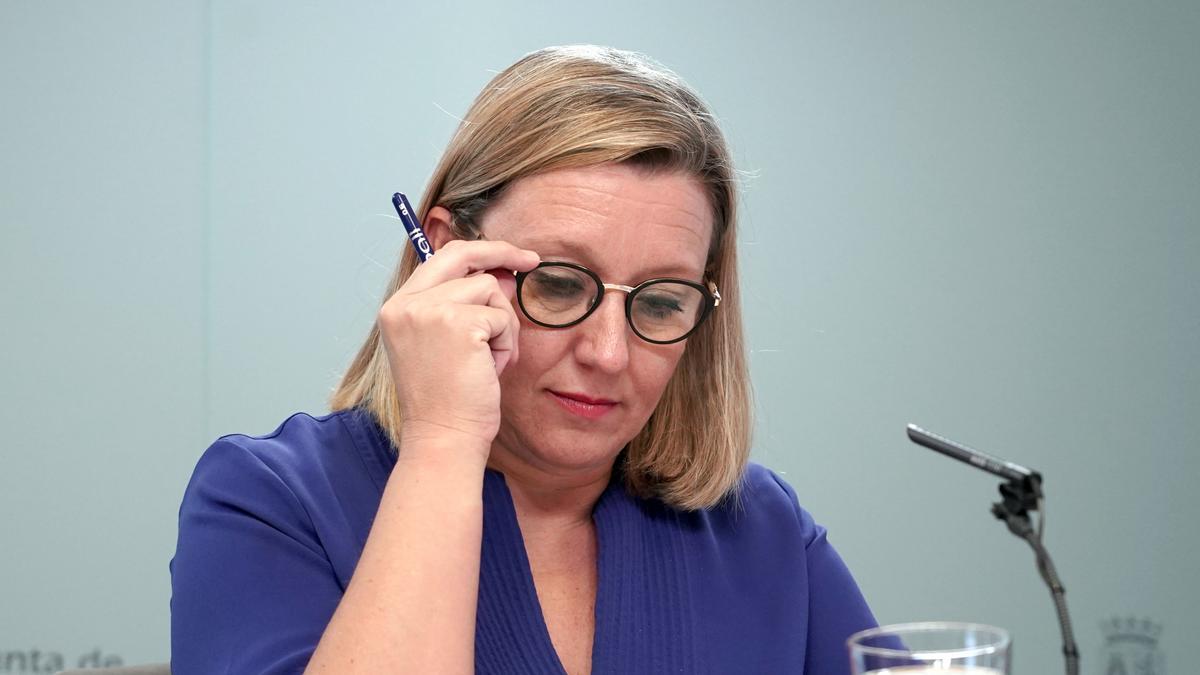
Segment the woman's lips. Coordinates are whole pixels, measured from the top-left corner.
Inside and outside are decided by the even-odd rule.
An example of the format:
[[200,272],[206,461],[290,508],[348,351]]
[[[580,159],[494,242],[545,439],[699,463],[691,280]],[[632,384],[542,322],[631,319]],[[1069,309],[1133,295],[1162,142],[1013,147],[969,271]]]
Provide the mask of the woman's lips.
[[587,419],[598,419],[608,413],[619,404],[611,400],[590,397],[582,394],[550,391],[551,396],[567,411]]

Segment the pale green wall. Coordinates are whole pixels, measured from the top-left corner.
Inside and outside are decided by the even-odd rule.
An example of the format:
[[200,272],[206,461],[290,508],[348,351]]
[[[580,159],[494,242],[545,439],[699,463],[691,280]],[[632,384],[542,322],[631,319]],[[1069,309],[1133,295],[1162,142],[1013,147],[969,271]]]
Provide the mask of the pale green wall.
[[130,3],[45,3],[5,1],[0,6],[0,413],[0,672],[20,672],[9,651],[65,652],[69,663],[96,648],[136,660],[166,656],[169,585],[165,564],[173,549],[174,513],[196,453],[206,440],[205,339],[206,277],[218,273],[206,251],[206,13],[202,4]]
[[198,454],[219,433],[268,431],[295,409],[317,411],[369,326],[392,260],[405,241],[387,214],[392,190],[419,192],[461,113],[494,71],[547,43],[593,42],[646,51],[686,76],[716,108],[748,178],[743,204],[744,294],[759,411],[756,458],[785,473],[847,559],[881,619],[966,618],[1008,626],[1018,642],[1017,674],[1057,672],[1057,626],[1028,551],[986,513],[995,491],[992,479],[906,443],[902,426],[911,421],[1039,469],[1048,477],[1050,547],[1064,576],[1088,674],[1100,675],[1101,618],[1131,614],[1161,621],[1166,657],[1181,670],[1199,606],[1196,476],[1200,476],[1200,222],[1200,4],[1043,2],[727,3],[469,3],[447,8],[385,3],[214,2],[0,2],[0,220],[2,460],[0,467],[0,652],[57,650],[71,660],[96,648],[137,662],[167,658],[168,576],[178,499]]

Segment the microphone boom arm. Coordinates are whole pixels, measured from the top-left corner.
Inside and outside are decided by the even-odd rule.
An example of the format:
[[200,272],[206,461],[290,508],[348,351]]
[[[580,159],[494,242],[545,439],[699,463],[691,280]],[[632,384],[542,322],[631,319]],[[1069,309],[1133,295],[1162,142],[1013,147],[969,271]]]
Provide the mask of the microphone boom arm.
[[[992,505],[992,513],[998,519],[1004,521],[1011,532],[1028,543],[1033,548],[1039,573],[1050,589],[1062,635],[1064,656],[1067,675],[1077,675],[1079,656],[1065,600],[1065,591],[1048,552],[1042,543],[1044,519],[1042,478],[1039,473],[1023,466],[994,457],[923,429],[911,423],[907,427],[907,435],[913,442],[1007,480],[998,487],[1003,500]],[[1033,528],[1028,512],[1037,510],[1042,511],[1037,530]]]

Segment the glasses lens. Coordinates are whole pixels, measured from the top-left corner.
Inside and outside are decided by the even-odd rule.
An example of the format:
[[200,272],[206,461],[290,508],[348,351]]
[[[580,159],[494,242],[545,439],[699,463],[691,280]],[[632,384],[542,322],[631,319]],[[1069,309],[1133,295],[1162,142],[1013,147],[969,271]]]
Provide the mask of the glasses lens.
[[585,273],[572,267],[548,265],[536,268],[526,275],[520,289],[522,306],[531,319],[543,324],[554,326],[567,325],[583,317],[595,301],[597,294],[597,286],[595,280]]
[[655,341],[672,341],[680,338],[690,332],[702,318],[706,303],[706,296],[701,290],[686,284],[668,281],[663,281],[647,285],[638,290],[631,299],[630,319],[636,331],[646,338]]

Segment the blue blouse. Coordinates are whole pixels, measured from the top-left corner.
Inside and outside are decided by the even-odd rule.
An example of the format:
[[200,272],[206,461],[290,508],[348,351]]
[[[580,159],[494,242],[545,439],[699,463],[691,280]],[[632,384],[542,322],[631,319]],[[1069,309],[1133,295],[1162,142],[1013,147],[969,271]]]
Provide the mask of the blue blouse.
[[[751,464],[736,498],[709,510],[686,512],[632,496],[614,479],[594,507],[599,559],[592,670],[596,673],[798,673],[834,675],[848,673],[847,636],[876,623],[847,568],[786,483],[768,469]],[[175,675],[230,673],[294,673],[303,671],[353,574],[396,457],[392,446],[369,414],[355,409],[319,417],[295,414],[267,437],[232,435],[220,438],[202,455],[182,502],[176,555],[171,563],[172,671]],[[475,647],[476,673],[563,674],[543,619],[515,511],[503,475],[489,470],[484,481],[484,522]]]

